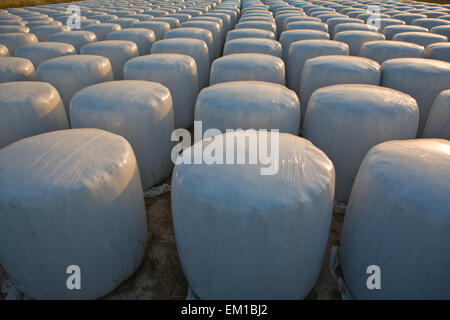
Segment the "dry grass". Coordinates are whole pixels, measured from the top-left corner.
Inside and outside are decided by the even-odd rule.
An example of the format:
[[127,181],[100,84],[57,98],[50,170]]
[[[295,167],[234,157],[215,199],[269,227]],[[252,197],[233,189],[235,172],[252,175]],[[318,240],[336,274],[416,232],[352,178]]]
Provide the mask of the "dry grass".
[[49,4],[62,3],[72,2],[76,0],[0,0],[0,9],[11,8],[21,7],[28,6],[32,6]]

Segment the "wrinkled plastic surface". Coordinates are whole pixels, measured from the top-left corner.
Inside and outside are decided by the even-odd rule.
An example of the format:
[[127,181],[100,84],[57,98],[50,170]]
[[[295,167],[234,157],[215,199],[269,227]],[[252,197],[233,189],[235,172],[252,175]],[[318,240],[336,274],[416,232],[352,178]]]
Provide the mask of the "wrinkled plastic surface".
[[173,101],[175,128],[190,128],[193,124],[195,102],[199,91],[198,86],[198,77],[196,64],[194,59],[187,55],[163,53],[165,54],[153,54],[132,59],[124,66],[124,77],[128,80],[144,80],[157,82],[165,86],[170,90]]
[[130,28],[144,28],[152,30],[155,34],[156,41],[164,39],[165,34],[170,30],[170,24],[166,22],[160,21],[140,21],[142,22],[138,22],[131,25]]
[[276,84],[264,82],[248,81],[236,81],[217,84],[202,90],[197,100],[195,110],[195,117],[196,121],[202,121],[202,125],[203,131],[211,128],[218,129],[223,133],[228,129],[268,129],[278,129],[279,131],[298,135],[300,126],[300,107],[298,98],[295,92],[288,89],[283,86]]
[[[309,59],[320,56],[327,55],[349,55],[349,48],[346,43],[330,40],[302,40],[291,43],[287,58],[286,67],[287,83],[289,88],[297,92],[298,92],[300,84],[301,76],[305,62]],[[306,105],[301,107],[306,108]]]
[[367,42],[362,45],[360,49],[359,56],[367,58],[376,61],[380,64],[388,60],[396,58],[423,58],[425,53],[424,52],[424,47],[416,44],[399,41],[387,40],[380,40],[374,41]]
[[358,57],[353,57],[338,55],[332,55],[328,56],[322,56],[310,59],[305,62],[300,83],[299,95],[301,106],[307,107],[302,109],[302,119],[304,119],[305,111],[307,110],[308,102],[314,91],[320,88],[332,85],[341,84],[362,84],[379,85],[381,76],[380,65],[376,62],[369,59]]
[[276,41],[270,39],[252,38],[241,38],[232,40],[226,42],[224,48],[224,55],[232,54],[237,53],[259,53],[272,55],[279,58],[282,58],[282,47],[280,43]]
[[139,55],[143,55],[150,54],[151,49],[152,45],[156,40],[154,32],[151,30],[143,28],[127,28],[129,29],[124,29],[112,32],[108,34],[107,39],[110,40],[122,40],[131,41],[135,43],[138,48]]
[[247,80],[252,81],[262,81],[275,83],[283,85],[285,84],[285,67],[282,59],[266,54],[246,53],[240,54],[231,54],[218,59],[213,62],[210,75],[210,85],[222,82],[233,81],[243,81]]
[[[193,292],[202,299],[303,299],[314,285],[322,265],[330,227],[334,188],[334,166],[324,153],[307,140],[293,135],[281,133],[279,137],[279,169],[276,175],[260,175],[260,165],[223,165],[219,164],[205,165],[176,165],[172,178],[171,198],[175,235],[183,269]],[[235,151],[248,154],[248,143]],[[191,157],[192,148],[182,156]],[[233,136],[246,134],[242,132],[227,134]],[[228,150],[224,147],[224,160]]]
[[439,60],[449,62],[450,64],[450,43],[448,42],[444,42],[442,43],[436,43],[428,46],[425,52],[425,57],[431,59]]
[[399,33],[394,36],[393,35],[393,40],[398,41],[402,41],[412,43],[426,47],[434,43],[441,42],[446,42],[448,41],[447,37],[446,37],[442,35],[422,32],[402,32],[404,33]]
[[107,58],[101,56],[91,55],[70,55],[51,59],[41,64],[38,69],[38,80],[48,82],[56,88],[61,96],[66,110],[66,114],[69,114],[69,104],[71,99],[75,93],[85,87],[101,82],[114,80],[111,64]]
[[348,45],[350,49],[349,54],[353,56],[358,56],[360,51],[361,46],[365,43],[371,41],[381,40],[385,40],[385,36],[377,32],[369,31],[341,31],[343,32],[335,33],[334,40],[343,42]]
[[82,46],[89,43],[97,41],[95,33],[87,31],[73,30],[69,32],[62,32],[51,35],[48,39],[49,42],[61,42],[71,44],[75,49],[78,54]]
[[[356,178],[343,225],[341,245],[341,265],[345,279],[353,295],[359,299],[450,299],[448,268],[450,256],[443,253],[448,252],[450,216],[450,142],[446,140],[418,139],[416,140],[386,142],[371,149],[365,158]],[[368,277],[366,270],[369,265],[378,265],[381,271],[381,290],[369,290],[366,285]]]
[[201,28],[191,28],[186,27],[182,28],[171,30],[165,34],[165,39],[178,38],[189,38],[201,40],[205,41],[208,47],[208,51],[209,55],[210,63],[212,62],[214,58],[212,54],[214,51],[214,45],[212,33],[209,30]]
[[292,43],[297,41],[314,39],[323,40],[329,40],[329,34],[325,32],[316,30],[289,30],[287,31],[283,31],[280,36],[279,40],[282,46],[283,50],[283,59],[286,63],[289,50]]
[[30,60],[37,69],[40,64],[45,61],[57,57],[76,54],[75,48],[71,45],[66,43],[50,42],[44,42],[40,43],[30,44],[23,45],[16,50],[15,56],[25,58]]
[[152,48],[152,54],[159,53],[171,53],[187,55],[191,57],[195,60],[197,68],[198,76],[198,83],[200,90],[208,85],[209,78],[209,74],[210,62],[208,48],[205,42],[201,40],[195,39],[186,39],[176,38],[174,39],[167,39],[159,41],[154,44]]
[[4,82],[17,81],[31,81],[36,80],[36,72],[34,67],[31,61],[27,59],[15,57],[2,57],[0,60],[0,83]]
[[99,24],[91,24],[87,26],[83,27],[83,30],[92,32],[95,34],[98,41],[102,41],[107,40],[107,35],[113,31],[117,31],[121,29],[121,27],[119,24],[109,23],[101,23]]
[[10,56],[10,54],[8,49],[9,48],[4,45],[0,44],[0,57],[5,57]]
[[0,148],[23,138],[51,131],[69,129],[68,121],[60,95],[51,85],[45,82],[25,81],[27,82],[17,82],[0,83]]
[[7,33],[5,34],[0,34],[0,43],[8,48],[10,55],[13,57],[17,48],[25,44],[37,43],[39,41],[38,40],[34,34],[26,33]]
[[423,138],[438,138],[450,140],[450,89],[441,92],[437,97],[434,102],[430,112],[427,118],[426,124],[424,129]]
[[382,66],[382,81],[380,85],[404,92],[412,96],[418,102],[420,115],[419,122],[418,137],[422,136],[424,126],[430,110],[435,99],[443,90],[450,89],[450,63],[436,60],[415,58],[401,58],[385,61]]
[[67,26],[49,25],[45,25],[43,26],[39,26],[32,29],[31,28],[31,33],[35,34],[35,35],[38,39],[41,42],[48,41],[48,38],[53,34],[61,32],[67,32],[71,29]]
[[[137,269],[145,251],[147,236],[146,214],[138,168],[132,148],[124,138],[101,130],[91,129],[72,129],[43,134],[18,141],[0,150],[0,259],[7,273],[22,292],[34,299],[93,299],[101,297],[114,289]],[[69,276],[66,271],[70,265],[80,266],[82,290],[68,290],[66,283]]]
[[392,25],[384,28],[383,32],[386,38],[386,40],[392,40],[395,35],[399,33],[408,32],[428,32],[428,29],[419,26],[405,25]]
[[311,96],[304,122],[303,136],[327,154],[334,164],[336,171],[336,188],[335,199],[344,202],[348,200],[354,179],[361,163],[368,150],[377,144],[385,141],[399,139],[412,139],[416,137],[419,114],[417,103],[411,96],[388,88],[369,85],[337,85],[319,89]]
[[139,54],[137,44],[131,41],[119,40],[108,40],[104,41],[96,42],[84,45],[81,49],[81,55],[96,55],[103,56],[109,59],[111,64],[115,80],[123,80],[123,69],[126,62],[130,59],[138,56]]
[[172,145],[170,141],[171,134],[174,129],[173,107],[170,91],[162,85],[154,82],[125,80],[121,81],[107,82],[94,85],[79,91],[73,98],[70,105],[70,117],[72,128],[96,128],[106,130],[122,136],[130,143],[134,150],[141,175],[142,185],[145,190],[161,183],[170,175],[172,164],[170,156]]

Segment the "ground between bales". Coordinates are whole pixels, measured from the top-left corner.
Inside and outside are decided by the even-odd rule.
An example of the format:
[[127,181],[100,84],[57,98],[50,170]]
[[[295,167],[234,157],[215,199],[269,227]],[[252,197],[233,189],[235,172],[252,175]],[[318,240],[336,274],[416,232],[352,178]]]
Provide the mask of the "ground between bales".
[[[185,299],[187,292],[187,282],[183,274],[177,251],[172,223],[170,193],[166,193],[160,196],[146,199],[147,215],[149,227],[147,249],[142,264],[133,276],[120,285],[117,289],[107,295],[104,299],[118,299],[122,300],[131,299],[143,300],[154,299]],[[341,299],[337,287],[328,267],[330,246],[339,244],[344,214],[334,212],[326,255],[319,277],[314,288],[306,299],[317,300]],[[7,279],[7,274],[0,265],[0,284]],[[0,292],[0,298],[5,299],[4,295]]]

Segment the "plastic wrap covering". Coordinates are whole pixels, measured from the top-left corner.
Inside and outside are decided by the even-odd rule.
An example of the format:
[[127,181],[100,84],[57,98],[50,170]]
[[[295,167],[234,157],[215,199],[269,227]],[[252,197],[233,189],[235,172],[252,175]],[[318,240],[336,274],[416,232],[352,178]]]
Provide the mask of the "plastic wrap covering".
[[386,27],[396,25],[405,25],[405,22],[401,20],[398,19],[382,18],[377,21],[377,22],[380,26],[380,30],[384,30]]
[[225,9],[227,8],[222,8],[218,9],[216,8],[212,13],[216,14],[219,13],[223,13],[230,16],[231,22],[231,23],[232,29],[238,21],[238,15],[237,11],[231,10]]
[[84,45],[81,49],[81,55],[96,55],[103,56],[109,59],[112,67],[115,80],[123,80],[123,69],[126,62],[130,59],[138,56],[139,54],[137,45],[133,41],[115,40],[108,40],[104,41],[96,42]]
[[259,53],[272,55],[279,58],[282,58],[282,48],[281,44],[277,41],[272,40],[268,39],[254,38],[241,38],[225,42],[224,50],[224,55],[232,54],[237,53]]
[[386,61],[382,66],[382,81],[381,85],[387,87],[404,92],[412,96],[418,103],[420,112],[419,123],[418,137],[422,136],[423,131],[427,117],[434,101],[442,90],[450,89],[450,63],[436,60],[415,58],[399,58]]
[[66,32],[72,30],[67,26],[49,25],[45,25],[43,26],[36,27],[31,30],[31,31],[38,39],[41,43],[42,42],[48,41],[48,38],[53,34],[61,32]]
[[384,28],[383,32],[387,40],[392,40],[395,35],[399,33],[410,32],[427,32],[429,31],[425,28],[419,26],[405,25],[392,25]]
[[423,19],[418,19],[414,20],[411,24],[414,25],[424,27],[430,30],[431,29],[434,27],[444,25],[450,25],[450,21],[445,20],[441,19],[435,19],[425,18]]
[[[18,141],[0,150],[0,259],[5,270],[20,290],[33,299],[93,299],[101,297],[114,289],[137,269],[145,251],[147,236],[146,212],[138,168],[132,148],[124,138],[105,131],[94,129],[72,129],[47,133]],[[81,290],[69,290],[68,285],[73,266],[79,267]]]
[[[210,64],[214,58],[212,54],[214,51],[214,45],[212,33],[209,30],[201,28],[191,28],[186,27],[182,28],[171,30],[165,34],[165,39],[180,38],[189,38],[201,40],[206,43],[208,47],[209,58]],[[209,73],[209,66],[208,68],[208,75]]]
[[213,38],[214,50],[209,54],[215,59],[221,56],[222,49],[224,39],[222,39],[222,35],[220,26],[217,22],[209,21],[187,21],[180,26],[183,28],[202,28],[208,30],[212,33]]
[[0,83],[4,82],[17,81],[31,81],[36,80],[36,72],[34,67],[31,61],[27,59],[15,57],[1,57],[0,62]]
[[[186,22],[187,21],[191,19],[192,17],[191,15],[185,14],[171,14],[167,17],[172,17],[178,19],[180,23]],[[143,19],[139,19],[142,21],[143,21]]]
[[[84,27],[95,24],[99,24],[102,23],[98,20],[91,19],[87,19],[85,20],[81,20],[81,28],[84,29]],[[72,30],[75,31],[77,30]]]
[[180,21],[177,19],[172,17],[166,16],[168,17],[160,17],[151,19],[150,21],[158,21],[165,22],[169,23],[171,29],[178,28],[180,27]]
[[214,17],[206,17],[203,15],[200,16],[195,18],[194,18],[189,21],[194,22],[198,22],[196,21],[202,22],[206,21],[207,22],[213,22],[218,24],[219,25],[220,33],[219,43],[223,44],[224,40],[225,42],[225,37],[228,30],[225,29],[223,23],[223,22],[220,18]]
[[[327,55],[349,55],[349,48],[346,43],[330,40],[303,40],[301,41],[293,42],[290,47],[287,60],[286,67],[287,83],[289,88],[297,92],[298,92],[300,84],[301,76],[305,62],[309,59],[320,56]],[[301,107],[306,109],[306,105]]]
[[321,56],[307,60],[304,65],[300,82],[299,95],[302,108],[302,124],[310,97],[314,91],[320,88],[332,85],[341,84],[362,84],[379,85],[381,76],[380,65],[376,62],[366,58],[337,55],[332,55],[328,56]]
[[283,59],[286,63],[287,59],[289,50],[292,43],[297,41],[314,39],[321,40],[329,40],[329,34],[325,32],[316,30],[290,30],[286,31],[283,31],[280,36],[279,40],[282,46],[283,50]]
[[143,55],[150,54],[152,45],[156,40],[154,32],[151,30],[143,28],[127,28],[129,29],[124,29],[117,31],[112,32],[108,34],[107,39],[110,40],[119,40],[132,41],[137,45],[138,49],[139,55]]
[[378,62],[380,64],[390,59],[399,58],[424,58],[424,47],[416,44],[399,41],[387,40],[381,40],[379,41],[372,41],[364,43],[361,47],[359,55],[362,57],[368,58]]
[[226,33],[234,27],[232,24],[230,15],[222,13],[217,13],[214,11],[211,12],[207,14],[201,16],[204,18],[209,17],[221,18],[225,32]]
[[286,30],[302,30],[306,29],[309,30],[320,30],[318,31],[328,32],[328,25],[324,23],[320,22],[297,21],[296,21],[295,22],[291,22],[287,25]]
[[358,56],[360,51],[361,46],[365,43],[370,41],[385,40],[385,36],[377,32],[369,31],[341,31],[343,32],[336,33],[333,40],[340,41],[345,43],[349,46],[350,52],[349,50],[350,55],[354,56]]
[[211,68],[210,81],[210,85],[222,82],[233,81],[259,81],[270,82],[285,85],[285,67],[282,59],[267,54],[245,53],[242,54],[233,54],[225,56],[214,61]]
[[171,94],[167,88],[160,84],[146,81],[123,80],[97,84],[86,88],[78,92],[71,101],[70,108],[70,117],[72,128],[96,128],[106,130],[122,136],[131,144],[135,153],[144,190],[160,184],[168,178],[172,170],[171,153],[172,145],[170,141],[171,134],[174,129],[174,118]]
[[428,46],[425,53],[425,56],[430,59],[445,61],[450,63],[450,43],[446,42],[441,42],[443,43],[436,43]]
[[392,40],[398,41],[402,41],[412,43],[426,47],[434,43],[441,42],[446,42],[449,40],[445,36],[437,34],[421,32],[402,32],[404,33],[399,33],[394,36]]
[[27,81],[25,82],[9,82],[0,84],[0,148],[23,138],[55,130],[69,129],[68,121],[61,98],[56,89],[49,84],[44,82]]
[[245,28],[240,29],[236,29],[232,30],[227,33],[226,41],[230,41],[235,39],[244,38],[259,38],[270,39],[274,40],[275,39],[275,35],[274,33],[270,31],[253,28]]
[[336,25],[334,30],[335,34],[345,31],[372,31],[377,32],[379,31],[377,27],[372,25],[357,23],[342,23],[344,24],[340,24]]
[[[416,140],[386,142],[371,149],[366,156],[357,176],[346,213],[341,240],[341,265],[345,279],[353,295],[359,299],[450,299],[448,268],[450,257],[447,253],[450,236],[448,229],[450,222],[450,144],[449,140],[418,139]],[[373,264],[379,268],[381,290],[369,289],[367,285],[370,275],[366,272]]]
[[28,33],[30,30],[30,28],[24,26],[16,25],[0,25],[0,34],[9,33]]
[[89,43],[98,41],[97,40],[95,33],[87,31],[74,30],[70,32],[62,32],[51,35],[48,39],[49,42],[59,42],[66,43],[72,45],[75,49],[78,54],[82,46]]
[[[180,164],[175,166],[172,178],[171,200],[175,234],[183,270],[193,292],[202,299],[303,299],[313,287],[321,268],[329,233],[333,203],[334,183],[334,172],[333,165],[326,155],[306,139],[280,132],[278,140],[269,134],[264,139],[256,133],[255,141],[271,148],[279,144],[279,155],[275,161],[280,165],[275,175],[261,175],[262,164],[237,164],[233,165],[213,164]],[[191,160],[197,146],[205,148],[219,148],[225,150],[220,158],[224,163],[228,152],[239,152],[248,158],[252,151],[248,143],[240,144],[250,132],[242,131],[217,136],[211,141],[201,141],[183,153],[182,157]],[[229,147],[227,141],[237,141]],[[267,142],[275,139],[274,143]]]
[[365,155],[372,146],[385,141],[397,139],[412,139],[416,137],[419,114],[417,103],[411,96],[392,89],[369,85],[337,85],[319,89],[311,96],[305,118],[303,136],[327,154],[333,162],[336,170],[336,200],[344,202],[348,200],[354,179]]
[[424,138],[440,138],[450,140],[450,89],[441,92],[435,100],[432,107],[427,119],[423,135]]
[[172,96],[175,122],[175,128],[190,128],[193,124],[195,102],[199,91],[198,86],[198,77],[196,64],[194,59],[187,55],[163,53],[165,54],[154,54],[132,59],[125,64],[124,71],[124,77],[128,80],[145,80],[157,82],[167,87],[170,91]]
[[0,34],[0,44],[1,44],[7,47],[11,56],[14,56],[17,48],[25,44],[37,43],[39,41],[38,40],[34,34],[26,33],[8,33],[4,34]]
[[333,36],[334,38],[335,32],[334,30],[336,26],[340,24],[351,23],[359,23],[363,24],[364,23],[363,20],[355,18],[337,17],[335,18],[331,18],[326,21],[326,22],[328,25],[329,34]]
[[431,32],[437,34],[439,34],[445,36],[449,39],[450,37],[450,25],[445,25],[441,26],[437,26],[431,29]]
[[44,42],[40,43],[29,44],[23,45],[16,50],[16,56],[28,59],[32,62],[36,69],[38,68],[39,64],[47,60],[61,56],[72,55],[76,54],[75,48],[71,45],[66,43],[50,42]]
[[190,56],[195,60],[197,68],[198,76],[198,84],[200,90],[208,85],[209,77],[209,71],[210,67],[208,47],[204,41],[196,39],[189,39],[176,38],[172,39],[169,39],[158,41],[154,44],[151,50],[152,54],[159,53],[176,53]]
[[217,84],[202,90],[197,100],[195,110],[195,121],[202,121],[202,129],[206,130],[211,128],[218,129],[223,133],[228,129],[268,129],[278,129],[279,131],[298,135],[300,126],[300,107],[298,98],[295,92],[288,89],[281,85],[264,82],[250,81],[236,81]]
[[235,27],[236,29],[245,28],[253,28],[265,30],[273,32],[275,34],[277,34],[277,30],[276,25],[274,22],[262,21],[250,21],[246,22],[239,22]]
[[111,64],[109,60],[105,57],[93,55],[73,55],[55,58],[47,61],[41,64],[38,69],[38,80],[48,82],[56,88],[60,94],[66,110],[67,115],[69,115],[69,104],[71,99],[75,93],[85,87],[101,82],[114,80]]
[[2,44],[0,44],[0,57],[9,57],[10,55],[8,48],[8,47]]
[[131,25],[140,21],[139,19],[131,18],[119,18],[117,19],[113,19],[104,21],[104,23],[111,23],[118,24],[122,27],[120,28],[129,28]]
[[102,41],[107,40],[107,35],[113,31],[117,31],[121,29],[120,25],[112,23],[102,23],[98,24],[91,24],[87,26],[83,27],[83,30],[92,32],[95,34],[98,41]]
[[405,21],[406,24],[411,25],[412,22],[417,19],[421,19],[426,18],[426,15],[422,14],[417,14],[405,13],[407,12],[403,13],[396,14],[392,16],[394,19],[398,19],[404,21]]
[[277,27],[278,35],[278,37],[281,33],[287,29],[287,25],[292,22],[321,22],[321,20],[319,18],[295,15],[293,16],[289,16],[286,18],[284,20],[280,28]]

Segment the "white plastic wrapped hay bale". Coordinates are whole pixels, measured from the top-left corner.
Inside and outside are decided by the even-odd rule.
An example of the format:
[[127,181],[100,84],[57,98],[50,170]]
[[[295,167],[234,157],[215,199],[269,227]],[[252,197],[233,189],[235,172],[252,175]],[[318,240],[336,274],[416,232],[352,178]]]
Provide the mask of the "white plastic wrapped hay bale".
[[31,81],[36,80],[36,71],[33,64],[30,60],[24,58],[12,57],[1,57],[0,62],[0,83],[4,82],[19,81]]
[[120,28],[128,28],[133,24],[139,22],[140,22],[140,20],[135,18],[117,18],[119,19],[114,19],[102,21],[105,23],[111,23],[118,24],[122,27]]
[[427,117],[434,101],[442,90],[450,89],[450,63],[436,60],[415,58],[399,58],[386,61],[382,66],[382,81],[380,85],[404,92],[412,96],[418,102],[420,114],[419,121],[418,137],[422,136],[423,131]]
[[335,34],[345,31],[371,31],[378,32],[379,30],[376,26],[367,24],[355,23],[343,23],[335,26],[334,30]]
[[246,22],[241,22],[237,23],[235,27],[236,29],[245,28],[253,28],[265,30],[273,32],[275,34],[277,34],[277,30],[276,25],[274,22],[264,21],[248,21]]
[[160,184],[168,178],[172,170],[171,153],[172,145],[170,141],[171,134],[174,129],[174,119],[171,95],[169,89],[158,83],[143,81],[122,80],[101,83],[83,89],[74,96],[70,104],[70,119],[72,128],[99,128],[123,136],[131,145],[135,153],[144,190]]
[[392,40],[395,35],[399,33],[408,32],[428,32],[428,29],[419,26],[405,25],[390,25],[392,26],[388,26],[383,29],[383,32],[386,38],[386,40]]
[[450,140],[450,125],[449,127],[450,119],[450,89],[441,92],[435,100],[428,116],[424,129],[423,138],[438,138]]
[[423,58],[425,53],[424,52],[424,47],[416,44],[399,41],[387,40],[382,40],[378,41],[372,41],[364,43],[361,47],[359,54],[362,57],[368,58],[378,62],[380,64],[390,59],[399,58]]
[[260,53],[272,55],[279,58],[282,58],[282,48],[281,44],[277,41],[269,39],[253,38],[241,38],[225,42],[224,50],[224,55],[232,54],[237,53]]
[[127,28],[129,29],[124,29],[112,32],[108,34],[107,39],[110,40],[121,40],[130,41],[134,42],[137,46],[139,55],[143,55],[150,54],[152,45],[156,40],[155,33],[151,30],[143,28]]
[[10,56],[10,54],[7,46],[6,46],[2,44],[0,44],[0,57],[6,57]]
[[152,54],[157,53],[176,53],[191,56],[195,60],[197,67],[199,87],[200,90],[208,85],[209,77],[209,68],[210,68],[208,47],[204,41],[196,39],[190,39],[174,38],[172,39],[167,39],[156,42],[153,46],[151,50]]
[[[279,167],[273,175],[261,175],[261,170],[267,167],[259,162],[255,164],[236,164],[232,165],[214,164],[191,165],[182,163],[175,166],[172,178],[171,200],[175,234],[182,267],[190,286],[191,291],[201,299],[303,299],[313,287],[320,271],[326,247],[332,214],[334,187],[334,172],[333,165],[326,155],[307,140],[290,134],[281,133],[278,140],[269,133],[264,141],[260,134],[254,133],[254,141],[270,148],[279,142],[279,155],[272,158],[273,163],[278,163]],[[191,159],[196,147],[222,148],[219,141],[223,141],[223,157],[218,158],[225,162],[227,154],[235,151],[248,159],[250,154],[256,151],[245,142],[240,144],[252,131],[242,131],[217,136],[211,141],[201,141],[183,153],[180,159]],[[227,147],[227,141],[235,143]]]
[[69,114],[69,102],[75,93],[85,87],[101,82],[114,80],[113,73],[110,61],[105,57],[94,55],[71,55],[51,59],[41,64],[38,69],[38,80],[48,82],[54,86],[58,91],[63,101],[67,114]]
[[288,23],[285,30],[305,30],[303,29],[312,30],[317,30],[325,32],[328,32],[328,25],[324,23],[320,22],[297,21]]
[[379,23],[380,29],[380,30],[384,30],[386,27],[395,25],[399,26],[400,25],[406,25],[404,21],[403,20],[387,18],[382,18],[378,20],[375,20],[378,25]]
[[434,27],[444,25],[450,25],[450,21],[445,20],[441,19],[423,18],[425,19],[418,19],[414,20],[411,24],[414,25],[424,27],[430,30]]
[[450,43],[448,42],[444,42],[440,43],[436,43],[428,46],[425,52],[425,56],[430,59],[445,61],[450,63]]
[[95,33],[87,31],[75,30],[69,32],[62,32],[51,35],[48,39],[49,42],[59,42],[66,43],[72,45],[75,49],[78,54],[82,46],[89,43],[98,41],[97,40]]
[[329,34],[333,36],[334,39],[335,31],[336,30],[334,30],[337,25],[348,23],[359,23],[363,24],[364,22],[363,20],[355,18],[339,17],[334,17],[336,18],[331,18],[326,20],[326,22],[328,26]]
[[16,82],[0,83],[0,149],[7,145],[23,138],[51,131],[69,129],[69,125],[62,101],[56,89],[46,82],[26,81],[20,81]]
[[227,33],[226,41],[228,41],[241,38],[259,38],[270,39],[274,40],[276,38],[275,37],[274,33],[270,31],[253,28],[243,28],[241,29],[236,29],[232,30]]
[[433,27],[430,31],[433,33],[442,35],[448,37],[446,38],[450,38],[450,25],[442,25],[444,26],[439,26]]
[[28,33],[30,30],[30,28],[24,26],[16,25],[0,25],[0,34],[11,33]]
[[412,43],[426,47],[434,43],[442,42],[446,42],[449,40],[445,36],[437,34],[421,32],[402,32],[404,33],[399,33],[395,35],[394,34],[393,40],[396,41],[402,41]]
[[39,41],[38,40],[34,34],[26,33],[6,33],[4,34],[0,34],[0,43],[8,48],[8,50],[11,56],[14,56],[16,49],[22,45],[27,44],[36,43]]
[[152,30],[155,34],[156,41],[164,39],[165,34],[170,30],[170,24],[166,22],[160,21],[145,21],[141,22],[138,22],[131,25],[130,28],[144,28]]
[[370,41],[385,40],[385,36],[381,33],[370,31],[341,31],[343,32],[335,33],[334,40],[343,42],[348,45],[350,49],[349,54],[353,56],[358,56],[360,51],[361,46],[365,43]]
[[210,53],[214,58],[215,59],[219,57],[221,55],[224,38],[222,38],[222,32],[220,26],[217,22],[209,21],[187,21],[180,26],[183,28],[202,28],[208,30],[212,33],[213,38],[214,50]]
[[417,19],[421,19],[426,18],[426,15],[417,13],[412,14],[414,13],[403,12],[405,13],[396,14],[392,16],[394,19],[398,19],[404,21],[407,25],[411,25],[412,22]]
[[285,67],[282,59],[267,54],[247,53],[243,53],[241,54],[231,54],[220,58],[214,61],[211,67],[210,80],[210,85],[223,82],[234,81],[259,81],[270,82],[285,85]]
[[66,43],[52,42],[41,42],[39,43],[29,44],[23,45],[16,50],[15,56],[28,59],[32,62],[36,69],[37,69],[40,64],[45,61],[57,57],[76,54],[75,48],[71,45]]
[[281,43],[283,50],[283,59],[286,63],[287,59],[289,50],[292,43],[297,41],[306,40],[316,39],[321,40],[329,40],[329,34],[325,32],[316,30],[289,30],[287,31],[283,31],[280,36],[279,41]]
[[310,59],[305,62],[302,73],[298,92],[302,108],[302,124],[310,97],[315,90],[324,87],[339,84],[359,84],[380,85],[381,69],[378,63],[369,59],[360,57],[337,55],[331,55],[329,56],[322,56]]
[[411,96],[395,90],[371,85],[355,85],[338,85],[322,88],[314,92],[310,99],[304,121],[303,136],[327,154],[335,166],[336,174],[336,186],[335,199],[344,202],[348,200],[355,177],[362,161],[369,149],[384,141],[400,139],[412,139],[416,137],[419,115],[417,103]]
[[[416,139],[405,141],[389,141],[373,147],[366,156],[357,176],[346,213],[342,232],[341,249],[341,265],[346,282],[353,295],[359,299],[450,299],[450,280],[447,267],[450,263],[450,256],[446,254],[450,240],[448,231],[450,199],[450,144],[449,140]],[[381,271],[381,290],[369,290],[366,284],[368,277],[367,268],[372,265],[378,266]]]
[[214,85],[202,90],[198,97],[195,108],[195,121],[202,121],[202,125],[203,131],[210,129],[217,129],[224,133],[228,129],[253,129],[257,130],[262,129],[276,129],[282,132],[298,135],[300,126],[300,107],[298,98],[295,92],[290,90],[283,86],[271,83],[254,81],[238,81],[234,82],[227,82]]
[[182,38],[189,38],[201,40],[207,44],[208,48],[210,64],[213,60],[214,56],[210,53],[212,53],[214,49],[214,43],[212,34],[209,30],[201,28],[191,28],[185,27],[183,28],[179,28],[171,30],[165,34],[165,39]]
[[[167,17],[172,17],[178,19],[180,22],[181,23],[185,22],[191,19],[192,17],[191,15],[187,14],[180,14],[176,13],[178,14],[171,14]],[[139,19],[142,21],[143,21],[143,19]]]
[[[147,238],[147,225],[145,207],[139,173],[133,150],[124,138],[102,130],[92,129],[72,129],[48,133],[20,140],[0,150],[0,259],[7,273],[24,294],[34,299],[94,299],[102,297],[117,287],[138,268],[145,250]],[[78,266],[81,274],[81,290],[69,290],[67,284],[73,269],[69,266]]]
[[[348,45],[342,42],[331,40],[302,40],[291,43],[286,64],[286,74],[287,84],[289,88],[297,92],[299,89],[301,76],[305,62],[309,59],[320,56],[327,55],[349,55],[349,49]],[[306,108],[306,106],[302,106],[302,108]]]
[[159,54],[153,53],[153,54],[132,59],[125,64],[124,71],[124,78],[128,80],[144,80],[157,82],[167,87],[170,91],[172,96],[174,113],[175,128],[190,128],[193,124],[195,102],[199,91],[198,84],[198,75],[195,60],[191,57],[186,55],[167,53]]
[[83,30],[92,32],[95,34],[98,41],[102,41],[107,40],[107,35],[112,32],[117,31],[121,29],[120,25],[112,23],[102,23],[98,24],[91,24],[87,26],[83,27]]
[[44,26],[39,26],[32,29],[31,28],[31,33],[35,34],[39,41],[42,42],[48,41],[48,38],[53,34],[61,32],[67,32],[71,30],[68,26],[58,25],[42,25]]
[[217,13],[214,11],[211,12],[207,14],[201,16],[204,17],[212,17],[219,18],[222,20],[224,29],[226,34],[230,30],[234,27],[234,23],[232,26],[231,18],[230,15],[222,13]]
[[138,56],[139,54],[137,46],[134,42],[130,41],[118,40],[107,40],[105,41],[96,42],[84,45],[81,49],[80,53],[82,54],[103,56],[109,59],[112,67],[115,80],[123,80],[123,69],[126,62],[130,59]]

